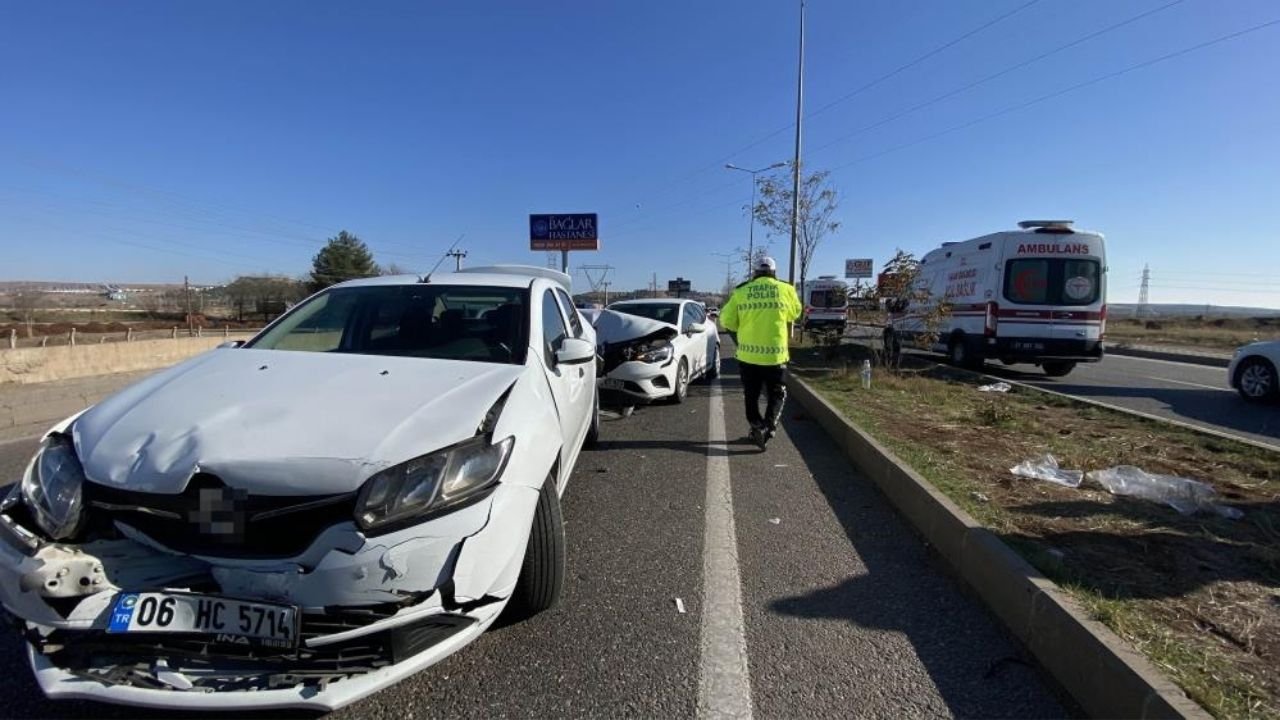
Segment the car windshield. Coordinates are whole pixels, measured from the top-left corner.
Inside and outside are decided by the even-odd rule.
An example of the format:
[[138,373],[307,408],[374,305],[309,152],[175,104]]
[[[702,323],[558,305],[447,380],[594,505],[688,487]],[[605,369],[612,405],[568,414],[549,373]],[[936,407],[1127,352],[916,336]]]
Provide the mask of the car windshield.
[[637,303],[635,304],[620,304],[609,308],[615,311],[631,315],[650,319],[674,325],[679,325],[680,315],[680,305],[673,303]]
[[1006,267],[1004,290],[1005,297],[1012,302],[1019,304],[1070,306],[1089,305],[1097,301],[1101,295],[1100,262],[1091,259],[1043,258],[1027,258],[1010,261]]
[[523,288],[419,284],[411,285],[384,285],[335,288],[317,295],[288,313],[247,346],[259,349],[344,353],[523,364],[528,343],[528,291]]

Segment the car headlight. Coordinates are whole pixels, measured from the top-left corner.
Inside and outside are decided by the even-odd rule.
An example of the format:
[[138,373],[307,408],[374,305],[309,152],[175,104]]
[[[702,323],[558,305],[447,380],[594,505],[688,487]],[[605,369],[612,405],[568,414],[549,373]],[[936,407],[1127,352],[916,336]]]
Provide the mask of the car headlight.
[[49,435],[22,480],[21,488],[22,496],[40,528],[54,540],[66,540],[78,531],[82,515],[84,473],[71,439],[64,435]]
[[514,445],[514,436],[494,443],[488,435],[473,438],[458,444],[411,460],[379,472],[365,481],[357,500],[355,516],[358,525],[366,531],[391,528],[458,505],[484,494],[496,484]]
[[674,350],[672,345],[668,343],[663,343],[637,355],[636,359],[643,362],[650,363],[662,363],[671,359],[673,355]]

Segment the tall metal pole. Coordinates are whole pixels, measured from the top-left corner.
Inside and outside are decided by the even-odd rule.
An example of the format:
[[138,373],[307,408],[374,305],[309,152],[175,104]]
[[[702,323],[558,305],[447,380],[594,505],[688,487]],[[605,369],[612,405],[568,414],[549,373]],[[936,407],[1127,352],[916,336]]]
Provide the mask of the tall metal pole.
[[562,272],[568,274],[569,270],[569,249],[561,249],[561,266]]
[[790,241],[790,251],[788,275],[788,283],[795,285],[797,244],[799,225],[801,169],[803,102],[804,51],[805,39],[805,0],[800,0],[799,62],[798,69],[795,138],[795,147],[793,159],[793,196]]
[[754,208],[756,193],[756,172],[751,172],[752,189],[751,202],[749,210],[750,217],[749,240],[749,247],[748,251],[746,272],[745,277],[750,279],[754,270],[753,266],[754,262]]

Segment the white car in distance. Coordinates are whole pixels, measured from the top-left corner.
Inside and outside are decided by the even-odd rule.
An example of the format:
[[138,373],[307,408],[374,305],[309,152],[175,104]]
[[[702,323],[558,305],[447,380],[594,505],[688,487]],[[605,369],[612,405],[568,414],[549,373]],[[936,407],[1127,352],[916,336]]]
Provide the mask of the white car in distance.
[[1244,399],[1255,402],[1280,401],[1280,340],[1253,342],[1236,350],[1228,369],[1228,381]]
[[638,299],[613,303],[597,317],[595,323],[599,353],[603,362],[600,384],[603,398],[612,404],[631,405],[665,399],[678,403],[686,399],[690,383],[699,377],[715,378],[720,372],[720,343],[718,329],[700,302],[682,299]]
[[568,276],[544,269],[507,266],[428,276],[391,276],[342,283],[311,296],[243,345],[233,342],[149,377],[54,427],[0,509],[0,600],[22,633],[37,683],[50,698],[75,698],[175,710],[336,709],[439,661],[477,637],[508,607],[522,617],[554,606],[564,581],[565,545],[559,500],[584,444],[599,433],[595,336],[570,301]]

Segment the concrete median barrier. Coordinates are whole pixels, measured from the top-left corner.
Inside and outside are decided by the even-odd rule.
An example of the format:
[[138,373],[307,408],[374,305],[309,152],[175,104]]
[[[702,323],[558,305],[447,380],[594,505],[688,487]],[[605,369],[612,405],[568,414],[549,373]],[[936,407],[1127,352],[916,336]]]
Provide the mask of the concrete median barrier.
[[[155,369],[168,366],[215,347],[228,339],[220,335],[212,337],[190,337],[68,346],[21,348],[0,350],[0,387],[10,384],[36,384],[85,377]],[[233,339],[245,339],[248,335],[241,335]]]
[[1208,718],[1208,713],[1189,698],[1146,659],[1102,624],[1089,618],[1080,605],[993,534],[848,419],[801,380],[792,375],[789,382],[794,399],[834,439],[851,462],[874,483],[895,508],[938,553],[955,576],[962,580],[1021,642],[1091,717]]

